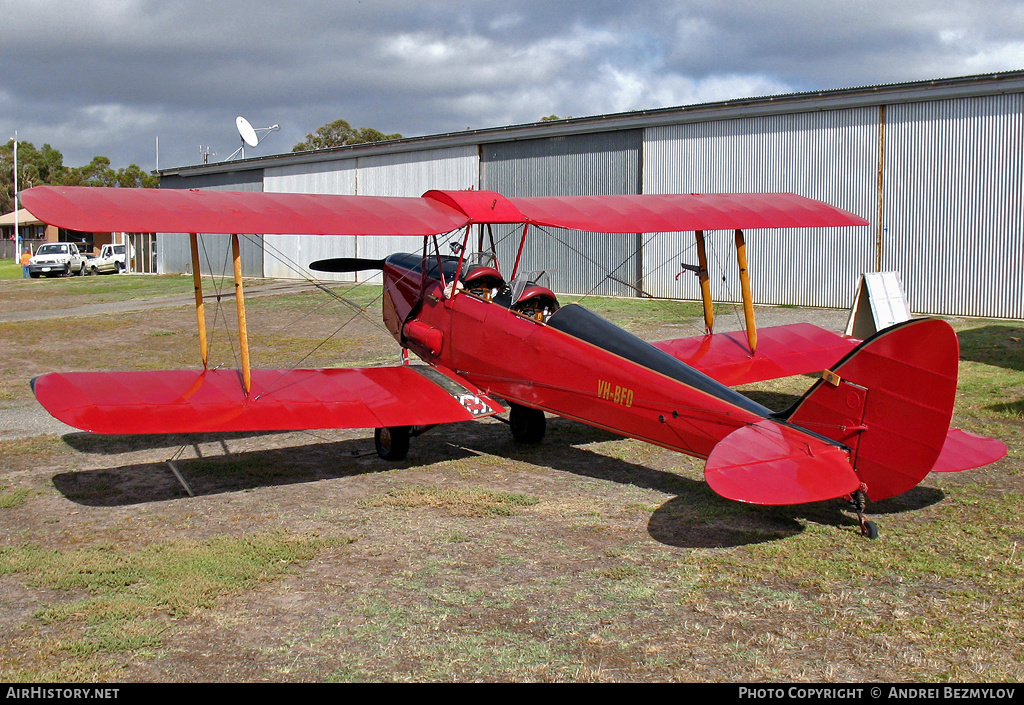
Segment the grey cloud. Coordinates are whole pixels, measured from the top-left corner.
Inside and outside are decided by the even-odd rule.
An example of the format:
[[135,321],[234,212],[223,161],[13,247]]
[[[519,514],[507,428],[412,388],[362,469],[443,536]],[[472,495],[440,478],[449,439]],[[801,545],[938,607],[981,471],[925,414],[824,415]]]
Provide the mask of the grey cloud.
[[652,0],[630,3],[604,1],[470,0],[403,1],[176,2],[144,0],[0,1],[6,41],[0,43],[0,63],[17,68],[0,76],[0,126],[38,144],[48,142],[65,153],[67,164],[82,164],[96,154],[107,154],[118,167],[133,162],[152,169],[155,137],[160,135],[161,167],[200,162],[199,144],[215,146],[221,158],[235,149],[234,115],[243,113],[256,125],[282,125],[255,153],[284,152],[321,124],[342,117],[353,124],[417,135],[535,120],[544,114],[584,115],[738,97],[727,91],[786,92],[1024,68],[1024,16],[1019,2],[881,2],[877,0],[774,3]]

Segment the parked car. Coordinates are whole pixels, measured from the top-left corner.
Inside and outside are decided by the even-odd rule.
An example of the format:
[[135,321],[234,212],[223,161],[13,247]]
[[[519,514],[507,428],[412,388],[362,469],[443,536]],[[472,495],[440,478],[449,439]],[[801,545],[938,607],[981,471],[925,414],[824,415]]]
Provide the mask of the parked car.
[[[96,256],[89,256],[86,265],[87,273],[95,275],[99,274],[118,273],[123,270],[124,254],[124,245],[102,245],[100,255]],[[120,254],[117,253],[119,248]]]
[[86,259],[80,253],[75,243],[49,243],[41,245],[36,251],[35,255],[30,259],[29,271],[31,278],[61,276],[67,276],[71,274],[82,275],[86,274]]
[[114,259],[118,265],[118,272],[126,269],[125,244],[107,244],[102,246],[100,257]]

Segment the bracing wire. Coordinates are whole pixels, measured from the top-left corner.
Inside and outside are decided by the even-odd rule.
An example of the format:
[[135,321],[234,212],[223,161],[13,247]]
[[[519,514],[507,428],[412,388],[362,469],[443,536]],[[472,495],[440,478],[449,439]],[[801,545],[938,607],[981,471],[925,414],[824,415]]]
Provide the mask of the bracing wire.
[[[226,337],[232,357],[236,365],[239,365],[239,353],[235,351],[234,346],[226,313],[222,311],[221,304],[224,296],[221,285],[226,276],[227,255],[226,251],[220,279],[214,275],[214,265],[206,246],[206,241],[202,234],[198,234],[198,239],[202,246],[203,252],[211,273],[209,278],[215,290],[216,305],[214,309],[212,332],[216,334],[219,316],[223,321]],[[213,345],[213,335],[208,342],[211,350]],[[230,238],[227,245],[230,247]]]
[[709,247],[715,259],[717,266],[722,273],[722,281],[726,291],[730,308],[736,318],[739,328],[742,329],[745,327],[745,321],[741,316],[738,308],[736,304],[736,298],[733,294],[727,278],[724,273],[725,269],[719,257],[719,253],[717,249],[713,247]]
[[[657,302],[658,306],[666,311],[670,309],[664,299],[655,296],[636,284],[617,277],[613,274],[637,259],[638,252],[635,251],[613,269],[604,272],[604,276],[593,285],[581,298],[596,296],[595,292],[601,285],[610,280],[621,284],[636,292],[641,297]],[[600,269],[604,269],[603,265],[558,236],[556,233],[545,227],[538,227],[555,241],[564,246],[570,251]],[[657,273],[672,260],[666,260],[648,273],[650,274]],[[641,244],[641,249],[645,247],[659,234],[653,233]],[[682,250],[680,256],[686,254],[696,246],[694,242]]]
[[[367,315],[367,309],[383,298],[383,287],[380,287],[380,292],[370,301],[369,305],[359,303],[339,294],[330,288],[325,281],[313,277],[306,273],[301,266],[279,249],[264,240],[262,244],[265,251],[278,261],[305,281],[353,310],[352,315],[344,321],[303,356],[283,372],[281,376],[259,394],[256,399],[281,388],[280,384],[288,374],[295,371],[306,360],[314,354],[357,318],[362,317],[380,330],[390,333],[380,320]],[[312,315],[315,311],[288,322],[277,331],[278,334]],[[440,236],[444,245],[448,245],[461,231],[451,231]],[[370,282],[352,282],[346,291],[350,292]],[[322,305],[315,310],[321,310]],[[254,244],[255,240],[249,239]]]

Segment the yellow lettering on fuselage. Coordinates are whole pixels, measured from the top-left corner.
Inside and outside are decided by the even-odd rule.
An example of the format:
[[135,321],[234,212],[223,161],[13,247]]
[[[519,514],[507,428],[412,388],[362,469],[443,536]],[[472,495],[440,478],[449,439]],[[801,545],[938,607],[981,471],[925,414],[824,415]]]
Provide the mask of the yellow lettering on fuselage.
[[602,380],[598,380],[598,397],[627,407],[631,407],[634,396],[634,390],[618,385],[614,385],[609,382]]

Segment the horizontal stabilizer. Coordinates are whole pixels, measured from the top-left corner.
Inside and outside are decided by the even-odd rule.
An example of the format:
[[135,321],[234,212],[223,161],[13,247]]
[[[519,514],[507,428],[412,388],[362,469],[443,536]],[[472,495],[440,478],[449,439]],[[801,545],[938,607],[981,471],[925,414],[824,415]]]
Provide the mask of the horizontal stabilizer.
[[339,428],[369,428],[426,425],[468,420],[503,412],[503,408],[470,383],[449,372],[423,365],[370,368],[272,370],[253,369],[250,395],[246,396],[237,370],[51,373],[34,379],[31,385],[39,402],[58,420],[79,429],[102,434],[144,434],[269,431]]
[[949,429],[941,452],[931,471],[936,472],[957,472],[984,466],[1002,459],[1007,453],[1006,445],[1001,441],[967,432],[959,429]]
[[857,345],[858,341],[807,323],[797,324],[759,329],[756,354],[751,355],[745,332],[720,333],[697,337],[655,342],[654,346],[727,386],[733,386],[794,375],[818,372],[831,367]]
[[755,424],[739,428],[716,445],[705,464],[705,478],[715,492],[728,499],[762,505],[785,505],[819,501],[843,496],[858,490],[860,481],[850,464],[846,450],[796,428],[770,420],[765,420]]

